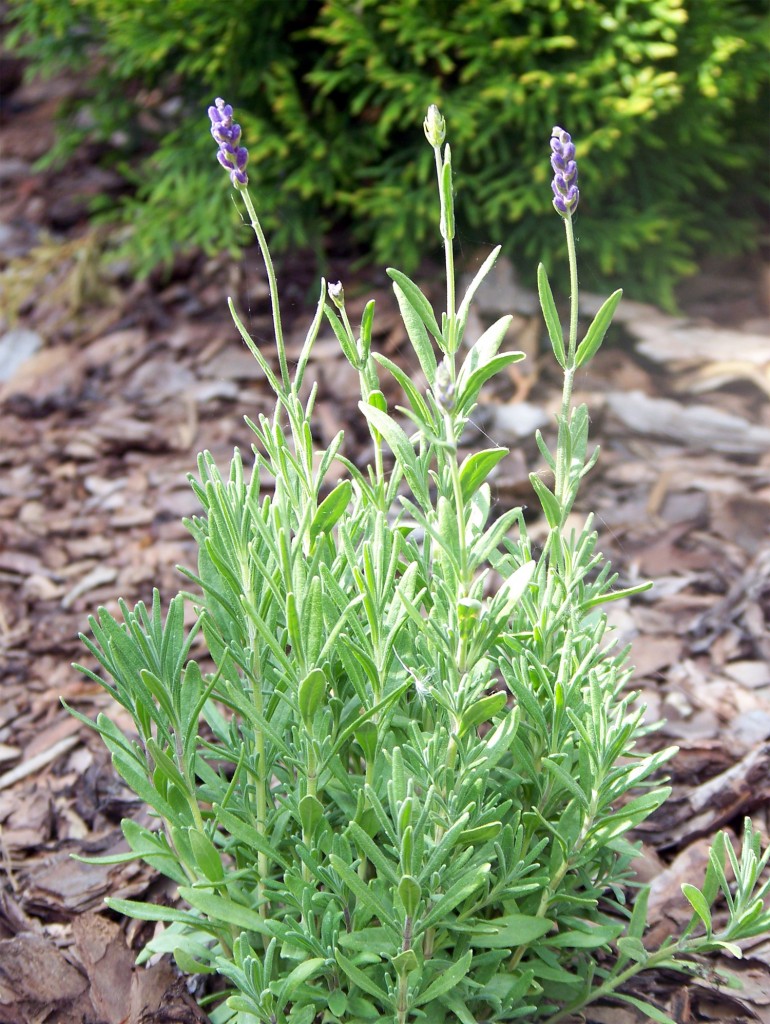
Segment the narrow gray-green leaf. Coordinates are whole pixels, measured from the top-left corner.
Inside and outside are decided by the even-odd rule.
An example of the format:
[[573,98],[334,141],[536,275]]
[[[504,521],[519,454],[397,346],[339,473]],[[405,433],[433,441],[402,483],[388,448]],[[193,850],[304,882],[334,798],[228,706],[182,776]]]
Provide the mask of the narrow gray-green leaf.
[[195,859],[196,866],[200,869],[208,880],[217,883],[224,882],[224,870],[220,855],[211,839],[204,833],[193,827],[188,830],[189,839]]
[[553,528],[559,525],[561,520],[561,512],[559,502],[552,492],[535,473],[530,473],[529,478],[531,483],[539,500],[549,526]]
[[281,931],[281,926],[276,922],[267,921],[255,910],[237,903],[225,897],[204,890],[186,886],[179,886],[179,895],[196,909],[200,910],[212,922],[220,923],[265,935],[272,936]]
[[597,351],[601,344],[622,296],[622,289],[617,289],[604,303],[596,315],[584,337],[577,349],[575,360],[575,366],[580,367],[587,363]]
[[396,928],[396,924],[391,912],[371,887],[365,883],[351,867],[341,858],[335,854],[329,854],[329,861],[332,867],[355,896],[360,905],[369,913],[379,918],[381,924]]
[[562,367],[566,367],[566,360],[562,329],[552,292],[545,267],[541,262],[538,267],[537,276],[538,290],[541,308],[556,359]]
[[453,931],[467,932],[470,936],[470,941],[475,948],[502,949],[512,949],[534,942],[548,933],[554,925],[549,918],[512,913],[499,918],[486,921],[480,926],[468,925],[461,928],[452,928]]
[[373,353],[373,358],[381,365],[387,369],[398,382],[409,401],[416,416],[422,420],[429,428],[435,432],[432,416],[424,399],[407,374],[395,363],[380,353]]
[[355,347],[355,343],[348,333],[343,323],[341,322],[337,313],[329,304],[324,305],[324,311],[328,321],[334,332],[346,358],[351,365],[356,368],[360,368],[360,361]]
[[216,925],[198,917],[189,911],[181,911],[170,907],[144,902],[113,898],[108,897],[104,901],[110,908],[120,914],[140,920],[151,921],[176,922],[195,927],[205,931],[215,933]]
[[493,601],[492,607],[495,613],[504,619],[508,618],[526,591],[530,583],[536,568],[536,563],[533,559],[522,565],[503,581]]
[[249,349],[249,350],[262,369],[272,389],[278,396],[282,396],[284,392],[282,387],[265,358],[251,337],[243,324],[237,314],[232,299],[228,298],[228,306],[237,329]]
[[344,480],[334,488],[318,507],[310,526],[310,539],[315,540],[321,533],[329,533],[333,527],[345,511],[350,501],[352,494],[352,484],[350,480]]
[[308,731],[312,728],[313,719],[325,694],[327,686],[325,674],[320,668],[316,667],[300,682],[298,690],[298,704],[303,724]]
[[433,387],[437,366],[437,362],[431,341],[423,321],[418,311],[414,307],[398,284],[394,282],[393,286],[400,310],[410,341],[419,361],[421,367],[429,384]]
[[444,340],[435,317],[433,310],[428,300],[419,288],[409,277],[397,270],[389,268],[386,273],[400,288],[407,298],[410,304],[418,314],[423,323],[442,347]]
[[471,304],[477,290],[497,260],[502,247],[498,245],[492,251],[486,259],[472,280],[459,307],[457,316],[458,328],[458,344],[461,343],[469,313]]
[[473,874],[460,879],[452,885],[446,893],[438,899],[428,914],[424,916],[420,922],[420,932],[436,924],[452,910],[482,886],[491,867],[488,862],[479,866]]
[[363,991],[379,1000],[384,1007],[390,1005],[390,1001],[386,992],[379,986],[363,971],[337,949],[335,953],[337,963],[351,982]]
[[471,729],[483,722],[489,721],[505,707],[507,699],[506,694],[501,691],[483,697],[471,704],[462,714],[458,733],[460,737],[464,735]]
[[693,885],[689,883],[682,883],[681,888],[683,894],[706,929],[707,935],[711,935],[712,925],[711,915],[708,902],[703,893]]
[[642,1012],[650,1019],[661,1024],[677,1024],[677,1022],[651,1003],[622,992],[613,992],[612,999],[620,1000],[629,1004]]
[[368,403],[360,402],[359,407],[368,420],[385,439],[393,452],[415,497],[425,510],[431,507],[427,484],[420,471],[419,464],[412,445],[403,429],[386,413]]
[[468,974],[473,956],[473,950],[468,950],[463,957],[441,972],[425,990],[418,995],[414,1002],[414,1006],[419,1006],[438,998],[456,987]]
[[488,476],[494,467],[509,453],[509,448],[497,447],[473,453],[466,458],[460,468],[460,479],[463,501],[468,502]]
[[504,340],[513,318],[510,314],[500,318],[487,328],[468,352],[461,366],[457,376],[457,390],[462,392],[473,373],[481,367],[487,365],[492,358],[496,356]]
[[644,964],[649,959],[649,955],[640,938],[630,936],[622,937],[617,940],[617,946],[620,953],[625,957],[637,963]]
[[525,359],[525,354],[521,352],[511,352],[496,355],[484,365],[479,366],[470,376],[458,396],[458,412],[467,413],[475,403],[482,386],[485,382],[499,373],[508,366]]

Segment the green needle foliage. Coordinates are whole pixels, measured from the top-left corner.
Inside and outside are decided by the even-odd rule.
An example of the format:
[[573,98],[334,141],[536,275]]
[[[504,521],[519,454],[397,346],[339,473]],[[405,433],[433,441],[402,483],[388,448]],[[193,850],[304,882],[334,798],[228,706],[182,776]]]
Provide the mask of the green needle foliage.
[[[122,218],[134,228],[130,250],[143,273],[191,244],[213,251],[246,243],[249,234],[234,235],[235,216],[211,187],[205,146],[194,130],[201,105],[218,89],[238,98],[260,182],[260,211],[279,248],[310,242],[319,247],[325,232],[341,219],[378,262],[397,262],[408,272],[435,249],[426,184],[430,158],[415,133],[426,101],[439,103],[451,119],[455,144],[463,148],[463,169],[455,197],[466,251],[499,239],[524,272],[540,259],[552,268],[564,257],[560,233],[549,214],[544,169],[536,159],[543,126],[562,119],[579,132],[584,153],[596,157],[585,170],[590,187],[581,211],[583,268],[592,285],[623,277],[633,295],[671,304],[673,286],[701,254],[756,250],[761,238],[761,210],[770,200],[765,168],[770,0],[223,0],[130,3],[118,0],[11,0],[9,45],[30,58],[32,72],[78,71],[85,88],[64,107],[54,160],[86,138],[103,160],[119,165],[136,191],[122,204]],[[105,200],[103,214],[114,220],[114,204]]]
[[[523,356],[502,348],[511,317],[501,318],[471,345],[464,336],[473,294],[498,257],[493,250],[463,297],[455,296],[453,164],[442,118],[433,106],[424,124],[439,182],[441,238],[446,260],[446,310],[438,314],[412,279],[389,270],[408,335],[428,383],[425,392],[372,345],[373,302],[354,331],[340,284],[321,286],[318,306],[296,365],[290,368],[283,342],[275,276],[246,180],[247,155],[230,107],[219,100],[210,110],[213,134],[263,249],[273,303],[277,361],[256,347],[233,310],[236,325],[276,395],[275,413],[247,422],[255,438],[249,468],[237,450],[224,473],[204,451],[191,481],[202,511],[187,524],[200,549],[193,593],[121,610],[122,622],[100,609],[84,642],[105,675],[84,668],[134,719],[131,734],[102,713],[91,725],[101,734],[118,773],[156,815],[157,828],[123,821],[129,854],[101,860],[141,858],[177,883],[183,908],[109,899],[114,910],[166,925],[142,953],[170,952],[186,973],[219,973],[231,987],[211,1013],[214,1024],[337,1024],[541,1021],[554,1024],[603,996],[629,1002],[660,1022],[670,1019],[621,987],[646,967],[699,971],[702,957],[769,928],[767,861],[749,822],[740,853],[720,834],[702,888],[683,887],[694,914],[684,934],[651,951],[644,946],[646,889],[627,904],[635,848],[628,833],[662,804],[668,793],[659,772],[672,750],[640,751],[643,712],[628,689],[627,652],[615,649],[602,608],[625,595],[599,552],[590,517],[579,532],[565,526],[581,483],[597,457],[588,447],[588,410],[571,402],[573,376],[600,345],[620,293],[609,298],[582,340],[578,338],[576,270],[572,216],[578,201],[574,146],[565,131],[553,129],[554,203],[565,225],[573,286],[571,326],[563,333],[543,267],[538,276],[546,326],[566,381],[555,451],[537,438],[553,479],[531,478],[550,528],[543,552],[534,555],[520,508],[492,516],[491,472],[508,451],[495,446],[459,459],[457,449],[486,381]],[[320,449],[311,430],[316,387],[303,388],[311,349],[325,317],[360,379],[360,409],[371,435],[373,462],[363,470],[345,456],[342,434]],[[403,406],[387,408],[381,375],[392,375],[403,389]],[[711,908],[726,899],[728,924],[716,926]],[[198,610],[194,628],[185,629],[185,601]],[[208,661],[191,655],[202,635]]]

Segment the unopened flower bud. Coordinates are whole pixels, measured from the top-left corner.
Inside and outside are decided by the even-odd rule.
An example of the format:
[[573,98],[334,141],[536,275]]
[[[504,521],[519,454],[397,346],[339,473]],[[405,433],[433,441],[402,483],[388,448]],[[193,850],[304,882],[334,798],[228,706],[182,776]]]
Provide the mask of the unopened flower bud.
[[446,123],[437,106],[433,103],[428,109],[426,117],[424,121],[424,129],[427,140],[434,148],[440,147],[444,142],[446,135]]
[[344,292],[342,284],[340,281],[333,283],[329,283],[327,287],[329,296],[333,302],[340,310],[344,308]]
[[433,388],[433,393],[437,403],[444,411],[451,412],[455,405],[455,386],[452,380],[450,370],[445,358],[437,367]]
[[553,206],[562,217],[571,216],[576,210],[579,199],[579,191],[577,186],[578,172],[575,156],[575,148],[570,135],[559,126],[555,126],[552,130],[552,136],[550,142],[551,152],[551,164],[554,174],[552,182],[553,197]]

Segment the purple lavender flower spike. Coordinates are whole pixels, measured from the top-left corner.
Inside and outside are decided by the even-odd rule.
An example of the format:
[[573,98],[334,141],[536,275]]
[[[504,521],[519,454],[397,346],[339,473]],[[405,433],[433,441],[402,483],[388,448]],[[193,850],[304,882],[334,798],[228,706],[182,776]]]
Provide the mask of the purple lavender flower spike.
[[558,213],[565,218],[573,215],[577,207],[579,199],[579,191],[577,186],[578,172],[575,157],[575,148],[570,135],[559,126],[555,126],[552,130],[550,145],[552,151],[551,163],[554,173],[552,188],[554,195],[553,204]]
[[219,147],[217,158],[221,165],[230,172],[231,181],[235,187],[245,187],[248,183],[248,177],[245,170],[248,160],[248,149],[237,145],[241,137],[241,126],[233,122],[233,107],[221,98],[217,98],[214,104],[207,109],[211,124],[211,134]]

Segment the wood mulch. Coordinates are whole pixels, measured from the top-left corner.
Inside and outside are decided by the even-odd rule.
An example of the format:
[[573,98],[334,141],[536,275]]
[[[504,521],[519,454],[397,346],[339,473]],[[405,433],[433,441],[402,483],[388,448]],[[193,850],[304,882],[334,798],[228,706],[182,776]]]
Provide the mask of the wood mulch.
[[[119,183],[83,155],[62,173],[37,173],[31,165],[51,145],[54,108],[69,82],[20,85],[13,60],[0,61],[7,102],[0,123],[0,836],[0,1023],[205,1022],[190,984],[165,959],[137,969],[133,961],[152,927],[104,912],[103,897],[171,898],[172,887],[143,865],[87,866],[70,855],[124,850],[119,821],[144,809],[115,776],[99,739],[62,710],[60,698],[91,717],[108,708],[108,698],[70,666],[85,656],[77,635],[97,606],[149,599],[155,585],[167,601],[182,584],[175,565],[195,565],[194,545],[179,521],[197,508],[186,478],[203,447],[225,464],[235,445],[250,446],[250,433],[241,420],[273,407],[259,369],[240,342],[226,312],[225,297],[233,294],[253,336],[270,350],[271,326],[264,277],[254,249],[236,266],[229,259],[180,258],[171,275],[137,283],[114,258],[115,239],[85,223],[87,197],[116,190]],[[602,545],[626,584],[652,578],[656,587],[641,598],[612,607],[611,617],[622,639],[633,643],[634,679],[651,721],[666,720],[649,742],[681,748],[670,765],[674,796],[644,828],[640,874],[652,881],[651,936],[658,942],[690,918],[679,885],[702,880],[709,840],[720,827],[738,834],[749,812],[767,844],[770,827],[770,275],[758,263],[719,265],[682,289],[682,317],[624,301],[608,346],[578,383],[576,399],[589,402],[593,437],[604,449],[574,520],[594,509]],[[471,339],[502,313],[515,313],[508,346],[528,352],[478,409],[469,445],[486,439],[512,447],[495,480],[499,505],[529,505],[533,534],[544,535],[526,474],[544,468],[532,436],[536,427],[551,433],[560,390],[533,291],[503,261],[482,293],[468,330]],[[709,972],[688,985],[676,975],[655,975],[638,988],[678,1021],[770,1021],[770,942],[766,936],[744,944],[744,959],[714,961],[741,976],[743,990],[726,992]],[[356,416],[357,383],[327,330],[317,344],[309,376],[318,380],[317,430],[323,444],[343,427],[349,456],[366,458],[366,436]],[[383,272],[352,269],[343,258],[332,262],[333,278],[342,277],[352,321],[370,296],[376,298],[375,339],[379,349],[410,366],[397,309]],[[316,269],[307,258],[280,266],[290,349],[300,346],[317,298]],[[587,1021],[637,1024],[645,1018],[630,1007],[591,1008]],[[600,299],[584,294],[584,313],[590,316]]]

